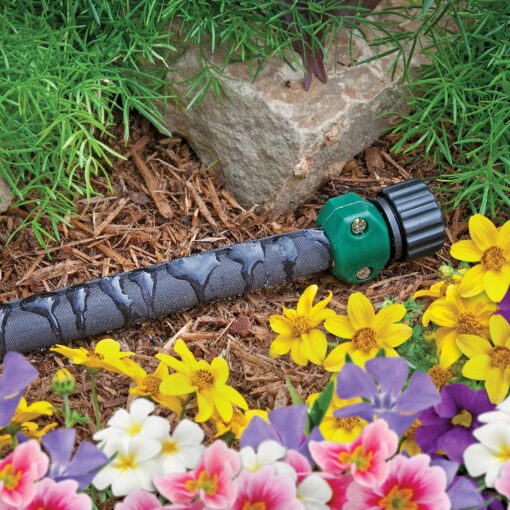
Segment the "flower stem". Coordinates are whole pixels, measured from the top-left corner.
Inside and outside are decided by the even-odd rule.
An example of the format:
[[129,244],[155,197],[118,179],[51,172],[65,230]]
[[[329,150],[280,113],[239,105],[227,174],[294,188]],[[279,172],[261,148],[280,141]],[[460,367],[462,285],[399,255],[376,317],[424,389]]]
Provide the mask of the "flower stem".
[[98,406],[97,394],[96,390],[95,381],[97,373],[90,372],[91,378],[91,391],[94,409],[95,410],[96,422],[96,429],[98,432],[101,428],[100,421],[99,404]]
[[15,434],[11,434],[12,445],[14,449],[17,447],[17,441],[16,436]]
[[69,399],[67,393],[62,396],[64,403],[64,408],[65,428],[70,428],[72,427],[71,420],[71,414],[70,410]]
[[180,418],[181,420],[185,418],[187,405],[188,405],[191,400],[195,395],[195,393],[193,393],[188,395],[183,405],[181,412]]

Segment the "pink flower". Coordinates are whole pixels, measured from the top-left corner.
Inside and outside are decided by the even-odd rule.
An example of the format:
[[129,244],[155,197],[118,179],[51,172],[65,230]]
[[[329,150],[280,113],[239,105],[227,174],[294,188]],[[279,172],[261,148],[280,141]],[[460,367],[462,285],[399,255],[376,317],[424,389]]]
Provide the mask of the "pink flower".
[[295,484],[289,475],[285,474],[276,476],[275,467],[271,465],[266,465],[254,472],[250,471],[242,471],[238,479],[238,483],[239,491],[231,510],[259,509],[270,510],[304,510],[304,505],[296,498],[296,488]]
[[71,479],[57,482],[49,478],[45,478],[36,484],[36,492],[35,496],[29,504],[19,510],[92,510],[92,502],[88,495],[84,494],[79,494],[76,492],[80,486],[76,481]]
[[297,474],[297,480],[298,484],[310,474],[313,472],[307,458],[295,450],[288,450],[284,459],[284,462],[291,466]]
[[349,469],[355,481],[361,485],[369,487],[376,487],[384,481],[388,473],[388,467],[385,461],[396,453],[398,445],[398,436],[388,428],[386,421],[379,419],[365,427],[360,437],[348,444],[327,441],[319,442],[310,442],[309,448],[313,458],[324,472],[335,474],[341,474]]
[[398,455],[388,462],[389,470],[388,478],[378,487],[372,488],[362,486],[355,481],[347,488],[347,496],[348,502],[343,506],[343,510],[391,510],[403,509],[424,510],[449,510],[452,506],[446,492],[447,479],[444,471],[438,466],[429,467],[430,457],[424,454],[420,454],[410,458]]
[[36,492],[35,481],[44,476],[48,468],[49,461],[47,456],[41,451],[39,443],[33,439],[20,445],[7,457],[0,461],[0,503],[17,508],[21,508],[27,505],[33,499]]
[[333,493],[333,497],[329,500],[328,505],[331,510],[343,510],[344,505],[347,501],[346,493],[349,486],[353,480],[352,474],[335,475],[328,473],[320,473],[322,477],[329,485]]
[[206,506],[215,509],[229,507],[235,500],[237,493],[237,485],[232,479],[238,472],[240,468],[239,454],[235,451],[228,448],[223,441],[217,440],[205,450],[201,463],[195,470],[187,473],[174,473],[159,477],[154,477],[153,483],[163,496],[177,504],[189,504],[197,495]]
[[498,492],[508,498],[510,498],[510,461],[507,461],[503,466],[499,476],[495,483],[495,487]]
[[162,506],[160,502],[156,496],[150,493],[140,489],[133,491],[125,498],[123,502],[116,504],[115,510],[198,510],[204,508],[202,503],[192,503],[185,505],[172,505]]

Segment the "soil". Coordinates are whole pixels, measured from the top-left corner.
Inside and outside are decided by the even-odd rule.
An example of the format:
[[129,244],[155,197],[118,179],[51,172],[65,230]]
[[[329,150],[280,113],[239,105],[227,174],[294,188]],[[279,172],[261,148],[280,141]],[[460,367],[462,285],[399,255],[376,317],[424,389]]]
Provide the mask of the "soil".
[[[0,229],[2,265],[0,271],[0,301],[5,302],[92,279],[231,244],[313,226],[319,211],[329,198],[351,191],[365,197],[373,196],[379,188],[413,177],[432,179],[436,169],[422,158],[409,154],[403,157],[389,156],[394,138],[388,136],[380,139],[369,149],[351,161],[338,176],[326,182],[310,201],[293,211],[278,215],[245,210],[227,191],[219,173],[202,165],[184,140],[162,136],[144,118],[132,115],[131,136],[127,148],[122,141],[123,126],[117,126],[111,145],[127,159],[116,161],[109,174],[113,191],[109,190],[106,177],[93,178],[95,189],[104,195],[77,201],[78,215],[70,220],[72,227],[59,225],[60,241],[48,243],[51,261],[29,229],[25,228],[5,247],[7,237],[21,222],[27,211],[9,210],[0,216]],[[268,357],[268,348],[275,336],[269,327],[269,315],[281,313],[282,306],[294,308],[302,291],[313,282],[319,285],[318,300],[332,290],[331,308],[345,314],[348,294],[362,291],[377,305],[387,296],[406,299],[420,288],[426,287],[437,281],[437,267],[449,258],[449,246],[467,232],[466,218],[470,212],[467,208],[445,213],[447,240],[445,247],[434,256],[407,263],[392,263],[375,279],[359,286],[346,286],[326,272],[229,300],[209,304],[111,333],[124,350],[136,353],[135,360],[146,369],[154,369],[158,362],[152,356],[170,349],[178,336],[184,340],[197,357],[209,361],[221,354],[231,367],[229,383],[245,396],[251,409],[270,409],[291,404],[285,384],[286,374],[302,398],[323,388],[331,375],[315,365],[300,368],[286,356],[273,360]],[[59,367],[68,367],[77,380],[78,389],[70,398],[72,407],[91,418],[90,425],[77,425],[79,439],[89,439],[95,430],[89,380],[82,368],[48,350],[29,354],[28,358],[40,372],[40,379],[27,389],[27,401],[47,400],[62,408],[62,400],[50,391],[52,376]],[[97,379],[103,426],[115,411],[129,402],[130,378],[102,372]],[[90,349],[102,336],[73,343]],[[175,423],[177,418],[159,405],[156,412]],[[204,429],[209,440],[214,437],[215,427],[206,423]],[[63,426],[61,415],[51,418]],[[438,191],[437,197],[440,203],[446,202]],[[193,416],[195,409],[191,405],[188,415]]]

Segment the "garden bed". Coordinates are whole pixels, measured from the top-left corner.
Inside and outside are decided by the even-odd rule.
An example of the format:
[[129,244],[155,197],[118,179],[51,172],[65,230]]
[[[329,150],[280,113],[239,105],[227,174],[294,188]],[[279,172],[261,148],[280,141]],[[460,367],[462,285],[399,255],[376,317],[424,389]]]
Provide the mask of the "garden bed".
[[[390,136],[380,139],[371,148],[350,162],[341,174],[326,182],[312,201],[283,216],[244,210],[228,192],[214,168],[208,170],[196,158],[184,140],[162,136],[143,118],[133,115],[129,147],[111,140],[113,148],[125,155],[126,161],[115,161],[111,179],[114,194],[109,193],[106,180],[96,179],[93,185],[105,195],[78,201],[79,216],[69,219],[74,228],[59,225],[60,241],[47,244],[50,260],[29,228],[24,228],[10,244],[2,246],[1,301],[5,302],[92,279],[231,244],[298,229],[312,227],[320,209],[329,198],[352,191],[364,196],[372,196],[376,190],[411,177],[430,178],[435,174],[430,164],[419,158],[408,164],[404,158],[393,159],[389,154],[393,141]],[[209,361],[220,354],[227,360],[230,370],[229,383],[245,397],[250,409],[271,409],[292,404],[285,380],[286,374],[303,400],[311,393],[321,392],[331,375],[317,365],[298,366],[286,356],[271,360],[268,355],[269,346],[276,336],[269,327],[269,316],[281,312],[282,306],[294,308],[303,290],[313,282],[319,286],[318,299],[331,289],[333,296],[330,305],[337,313],[345,313],[349,293],[360,289],[376,306],[392,295],[400,302],[409,298],[414,292],[436,282],[438,265],[449,260],[449,245],[466,232],[469,210],[460,208],[445,214],[447,238],[446,246],[434,256],[407,263],[392,263],[374,280],[356,287],[343,284],[327,273],[317,274],[292,283],[192,309],[133,327],[112,332],[111,336],[119,342],[123,350],[136,353],[135,360],[148,371],[156,368],[155,353],[170,353],[177,338],[182,338],[197,358]],[[90,424],[77,424],[79,439],[90,439],[95,430],[94,411],[90,395],[90,380],[83,369],[49,350],[28,354],[28,359],[41,373],[37,384],[32,384],[25,394],[28,401],[46,400],[62,408],[62,399],[50,390],[52,378],[57,368],[67,367],[76,379],[79,388],[70,398],[71,406],[90,418]],[[96,380],[103,427],[117,409],[125,407],[135,397],[128,395],[131,379],[103,371]],[[0,215],[0,222],[5,242],[8,235],[23,219],[24,211],[16,208]],[[103,336],[75,342],[73,347],[91,348]],[[168,409],[158,405],[156,414],[169,417],[174,426],[178,420]],[[216,432],[214,426],[207,422],[202,424],[208,440],[212,440]],[[113,131],[121,139],[122,126]],[[192,405],[187,411],[192,417],[196,410]],[[61,416],[52,416],[51,421],[62,421]],[[102,508],[113,508],[112,501]]]

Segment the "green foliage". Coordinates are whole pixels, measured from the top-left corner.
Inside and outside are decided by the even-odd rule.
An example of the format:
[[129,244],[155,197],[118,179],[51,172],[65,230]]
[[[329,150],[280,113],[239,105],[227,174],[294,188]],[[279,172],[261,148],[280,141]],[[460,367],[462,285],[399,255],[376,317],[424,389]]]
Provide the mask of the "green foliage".
[[300,405],[304,403],[294,387],[288,375],[286,375],[286,385],[288,389],[291,399],[293,405]]
[[[11,186],[15,197],[13,206],[24,208],[28,214],[20,227],[30,224],[39,242],[44,245],[45,238],[59,239],[58,222],[67,222],[66,218],[75,208],[73,201],[79,195],[90,197],[94,192],[92,179],[100,173],[105,174],[113,159],[121,156],[111,149],[107,140],[115,109],[119,107],[123,114],[127,136],[129,109],[135,108],[163,130],[161,115],[156,107],[156,102],[165,99],[162,77],[146,72],[141,62],[152,64],[171,48],[167,36],[163,37],[155,31],[154,21],[159,13],[148,11],[150,3],[145,1],[144,8],[129,10],[130,3],[121,1],[101,2],[100,8],[91,1],[60,1],[12,0],[4,4],[0,14],[0,105],[0,173]],[[51,219],[51,231],[42,228],[41,219],[46,215]]]
[[307,432],[311,431],[316,426],[320,425],[328,409],[332,399],[335,386],[334,381],[330,381],[323,390],[315,401],[308,413],[307,427],[306,428]]
[[465,3],[458,0],[435,0],[436,7],[441,4],[443,16],[450,16],[450,26],[437,22],[427,33],[429,44],[422,52],[431,60],[408,86],[411,97],[408,105],[413,109],[394,130],[403,136],[392,149],[416,152],[417,147],[438,166],[441,182],[445,183],[443,190],[451,194],[450,205],[455,208],[462,203],[469,204],[473,212],[490,213],[496,218],[496,206],[510,212],[510,160],[509,156],[510,142],[510,3],[497,0],[469,0]]

